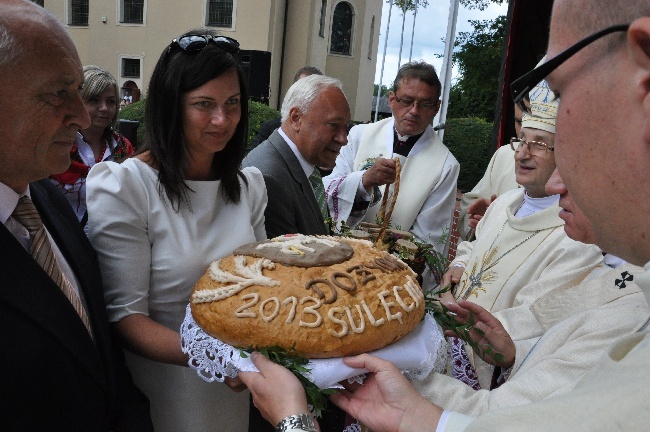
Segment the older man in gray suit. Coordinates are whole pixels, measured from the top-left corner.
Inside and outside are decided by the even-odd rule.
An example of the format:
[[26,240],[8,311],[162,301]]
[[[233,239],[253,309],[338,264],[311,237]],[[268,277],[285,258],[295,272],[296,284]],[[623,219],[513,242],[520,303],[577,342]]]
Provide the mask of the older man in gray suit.
[[[266,235],[270,238],[285,234],[298,233],[307,235],[330,234],[325,220],[329,215],[324,188],[318,167],[329,169],[333,168],[341,147],[347,144],[347,127],[350,122],[350,109],[339,80],[321,75],[311,75],[295,82],[288,90],[281,109],[281,127],[276,130],[264,141],[247,155],[243,162],[243,166],[255,166],[262,172],[268,193],[268,202],[265,212]],[[322,430],[343,430],[344,413],[332,404],[321,419]],[[264,420],[252,403],[249,418],[249,432],[260,432],[273,431],[274,427]]]
[[292,85],[285,96],[281,110],[281,127],[272,133],[270,137],[249,153],[243,162],[243,166],[255,166],[263,173],[268,193],[268,203],[265,213],[267,237],[272,238],[284,234],[297,233],[309,235],[328,234],[329,230],[325,220],[329,215],[322,181],[318,168],[332,168],[342,146],[347,145],[347,127],[350,121],[350,108],[338,79],[320,75],[312,75],[299,80]]

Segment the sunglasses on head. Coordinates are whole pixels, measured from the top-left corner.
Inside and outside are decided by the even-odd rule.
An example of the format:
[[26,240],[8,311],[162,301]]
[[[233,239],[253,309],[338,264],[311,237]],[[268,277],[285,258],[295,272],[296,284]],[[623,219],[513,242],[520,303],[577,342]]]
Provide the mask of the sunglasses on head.
[[200,35],[187,35],[173,40],[170,47],[177,46],[187,52],[200,52],[211,42],[220,48],[227,52],[234,54],[238,53],[240,45],[238,41],[232,38],[224,36]]
[[530,104],[526,102],[529,92],[552,72],[576,53],[595,41],[611,33],[626,31],[629,29],[629,24],[608,27],[593,34],[579,41],[548,61],[517,79],[511,85],[511,94],[515,103],[521,108],[524,113],[530,114]]

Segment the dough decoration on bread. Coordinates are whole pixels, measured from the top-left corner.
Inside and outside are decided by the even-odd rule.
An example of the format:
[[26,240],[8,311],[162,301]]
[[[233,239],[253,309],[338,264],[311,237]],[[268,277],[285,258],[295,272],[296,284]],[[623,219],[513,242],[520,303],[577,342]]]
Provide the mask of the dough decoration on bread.
[[286,235],[264,242],[245,245],[239,248],[230,256],[212,263],[204,275],[196,284],[191,303],[192,314],[196,322],[209,334],[231,345],[245,348],[279,346],[287,350],[293,347],[301,355],[311,358],[322,358],[352,355],[381,348],[403,337],[419,323],[424,313],[424,297],[412,270],[396,257],[374,248],[369,241],[337,237],[319,237],[299,235]]

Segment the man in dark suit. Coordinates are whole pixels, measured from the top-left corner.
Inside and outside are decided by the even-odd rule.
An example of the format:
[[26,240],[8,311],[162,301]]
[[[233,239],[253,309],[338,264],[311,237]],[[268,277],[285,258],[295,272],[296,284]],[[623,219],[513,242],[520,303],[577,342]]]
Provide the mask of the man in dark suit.
[[78,92],[83,82],[83,71],[75,47],[65,31],[49,13],[33,3],[22,0],[3,0],[0,9],[0,132],[0,246],[0,274],[2,279],[0,298],[0,430],[51,431],[152,431],[148,400],[134,386],[124,364],[121,349],[114,344],[107,322],[97,257],[82,231],[67,201],[43,178],[64,171],[70,163],[70,152],[77,130],[89,126],[90,120]]
[[296,81],[288,91],[282,105],[282,125],[265,142],[249,153],[243,162],[244,166],[255,166],[262,172],[267,186],[268,204],[265,212],[267,236],[270,238],[289,233],[314,234],[328,234],[329,230],[324,221],[329,216],[322,181],[317,167],[332,168],[341,147],[347,144],[347,126],[350,121],[350,109],[339,80],[320,75],[312,75]]

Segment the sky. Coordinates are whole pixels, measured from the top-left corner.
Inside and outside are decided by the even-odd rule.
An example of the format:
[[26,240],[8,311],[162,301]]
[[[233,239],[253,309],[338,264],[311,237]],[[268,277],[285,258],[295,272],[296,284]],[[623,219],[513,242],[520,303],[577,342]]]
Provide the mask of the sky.
[[[420,8],[415,19],[415,33],[412,51],[412,60],[423,60],[434,65],[440,76],[443,60],[435,56],[444,54],[444,44],[443,40],[446,36],[450,4],[449,0],[430,0],[427,8]],[[375,80],[376,85],[380,82],[385,43],[386,49],[382,85],[389,86],[397,73],[399,56],[402,21],[402,14],[400,9],[393,6],[388,31],[388,41],[386,45],[386,36],[389,11],[389,4],[385,0],[383,5]],[[476,9],[470,10],[459,4],[456,33],[465,32],[470,32],[474,29],[468,20],[480,20],[493,19],[498,16],[507,14],[508,5],[505,1],[503,5],[492,4],[483,11]],[[404,39],[401,64],[408,62],[411,48],[411,37],[413,29],[413,12],[407,12],[404,27]],[[457,74],[455,69],[452,73],[452,83]]]

